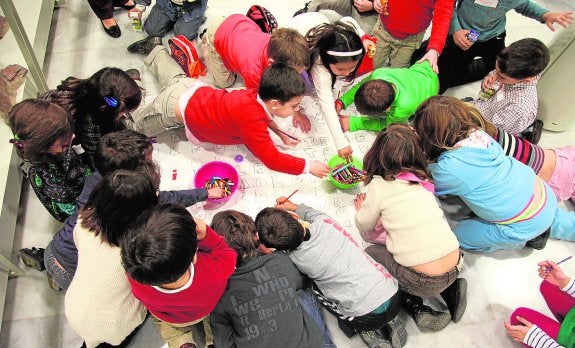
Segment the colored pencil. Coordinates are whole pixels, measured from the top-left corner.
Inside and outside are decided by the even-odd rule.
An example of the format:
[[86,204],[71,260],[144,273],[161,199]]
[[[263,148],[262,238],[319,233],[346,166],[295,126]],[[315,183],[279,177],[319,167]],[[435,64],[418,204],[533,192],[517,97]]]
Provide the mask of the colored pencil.
[[287,198],[286,198],[279,203],[282,204],[289,200],[293,195],[299,191],[299,189],[294,190]]
[[294,140],[298,141],[301,140],[296,137],[278,128],[277,131],[278,131],[283,134]]

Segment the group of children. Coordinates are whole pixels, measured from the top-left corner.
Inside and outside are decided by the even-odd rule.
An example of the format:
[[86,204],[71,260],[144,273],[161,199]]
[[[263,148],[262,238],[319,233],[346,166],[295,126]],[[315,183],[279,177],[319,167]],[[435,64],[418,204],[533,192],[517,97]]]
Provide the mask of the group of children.
[[[487,252],[526,247],[542,249],[548,237],[575,241],[575,214],[558,208],[557,201],[574,197],[573,148],[545,150],[517,136],[535,120],[534,85],[550,59],[546,46],[536,39],[522,39],[497,52],[493,71],[484,79],[482,89],[493,88],[494,96],[470,103],[436,94],[442,89],[437,60],[444,44],[453,1],[432,1],[418,8],[417,20],[409,25],[402,13],[414,7],[392,1],[371,3],[379,17],[370,37],[356,19],[332,14],[301,13],[293,20],[315,24],[304,29],[279,28],[269,34],[244,15],[208,19],[202,45],[213,88],[200,79],[190,78],[154,35],[142,40],[134,52],[147,54],[144,63],[160,81],[161,91],[152,102],[141,104],[140,73],[105,67],[86,80],[70,77],[43,98],[23,101],[13,108],[8,119],[17,153],[29,166],[29,180],[44,205],[64,225],[45,249],[44,260],[51,282],[66,291],[65,310],[69,324],[85,341],[86,347],[125,346],[149,313],[169,347],[191,348],[197,345],[191,326],[203,322],[207,346],[261,347],[276,344],[297,347],[334,347],[319,304],[337,317],[339,327],[348,337],[358,334],[369,347],[404,347],[408,335],[397,315],[402,307],[419,327],[438,331],[463,317],[467,301],[467,281],[459,277],[463,263],[462,249]],[[322,179],[331,171],[327,164],[282,153],[276,147],[268,131],[275,132],[286,145],[297,145],[300,141],[282,130],[273,119],[293,116],[293,124],[308,133],[313,125],[298,105],[307,94],[316,96],[339,156],[351,161],[353,151],[344,132],[364,129],[380,132],[363,159],[365,192],[354,197],[355,223],[363,238],[373,244],[365,249],[329,215],[279,196],[274,207],[262,209],[254,219],[241,212],[229,210],[216,213],[210,226],[184,208],[206,199],[225,195],[221,188],[159,192],[160,172],[152,160],[153,136],[170,129],[184,127],[188,139],[194,143],[243,144],[269,169],[293,175],[309,173]],[[401,68],[378,68],[335,100],[333,90],[337,80],[352,80],[371,47],[376,46],[376,62],[390,54],[392,62],[410,59],[430,21],[433,25],[431,40],[421,62]],[[475,215],[457,223],[452,232],[436,196],[457,195]],[[424,305],[423,299],[439,295],[445,301],[449,314]],[[519,319],[506,326],[514,338],[532,343],[528,334],[518,329]],[[550,282],[572,294],[573,279]],[[238,75],[243,78],[247,89],[227,91]],[[362,116],[340,115],[341,111],[353,103]],[[566,345],[565,334],[547,332],[555,341]],[[556,15],[545,13],[547,23],[560,22]],[[572,313],[564,323],[572,330]]]

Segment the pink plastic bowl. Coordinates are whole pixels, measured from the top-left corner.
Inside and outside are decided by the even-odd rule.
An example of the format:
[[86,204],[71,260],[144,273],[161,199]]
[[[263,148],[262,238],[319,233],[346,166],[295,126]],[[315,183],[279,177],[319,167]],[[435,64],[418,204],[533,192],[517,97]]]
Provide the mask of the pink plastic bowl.
[[194,178],[194,184],[195,188],[203,188],[206,182],[215,176],[229,179],[235,184],[230,187],[231,194],[225,197],[218,199],[214,199],[208,198],[208,201],[222,203],[229,200],[237,189],[240,183],[239,174],[233,166],[225,162],[219,161],[212,161],[214,162],[209,162],[200,167],[197,171]]

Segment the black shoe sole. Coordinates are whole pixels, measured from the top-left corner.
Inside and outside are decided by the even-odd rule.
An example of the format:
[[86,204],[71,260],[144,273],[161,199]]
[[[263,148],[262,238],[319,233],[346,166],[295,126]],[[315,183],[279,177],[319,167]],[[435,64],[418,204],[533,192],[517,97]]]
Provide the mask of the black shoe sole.
[[458,285],[457,302],[457,306],[451,314],[453,322],[458,322],[462,317],[466,309],[467,301],[467,281],[463,278],[459,278],[455,281],[459,283]]
[[381,330],[386,338],[391,342],[392,348],[401,348],[405,346],[407,342],[407,333],[403,324],[399,318],[395,316],[395,318],[386,324]]
[[421,328],[426,328],[435,331],[439,331],[443,329],[451,322],[452,318],[450,314],[446,313],[441,313],[436,316],[429,313],[420,313],[415,316],[414,320],[417,326]]

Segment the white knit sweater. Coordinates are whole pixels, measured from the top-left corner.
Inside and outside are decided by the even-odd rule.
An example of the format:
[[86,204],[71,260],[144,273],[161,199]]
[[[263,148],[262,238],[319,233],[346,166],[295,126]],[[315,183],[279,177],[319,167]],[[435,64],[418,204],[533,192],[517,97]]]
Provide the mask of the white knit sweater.
[[78,266],[72,282],[65,295],[65,315],[70,325],[86,342],[87,347],[94,347],[104,342],[114,345],[120,344],[145,318],[146,312],[145,308],[133,295],[121,263],[120,248],[111,246],[103,242],[92,232],[82,227],[80,217],[74,231],[74,240],[78,250]]
[[380,218],[383,226],[388,234],[386,241],[387,249],[391,252],[398,263],[406,267],[418,265],[433,261],[445,256],[457,249],[459,244],[446,219],[434,195],[418,183],[411,183],[405,180],[397,179],[393,181],[385,181],[381,176],[375,176],[367,186],[366,198],[360,210],[356,213],[355,220],[357,227],[362,234],[373,229]]

